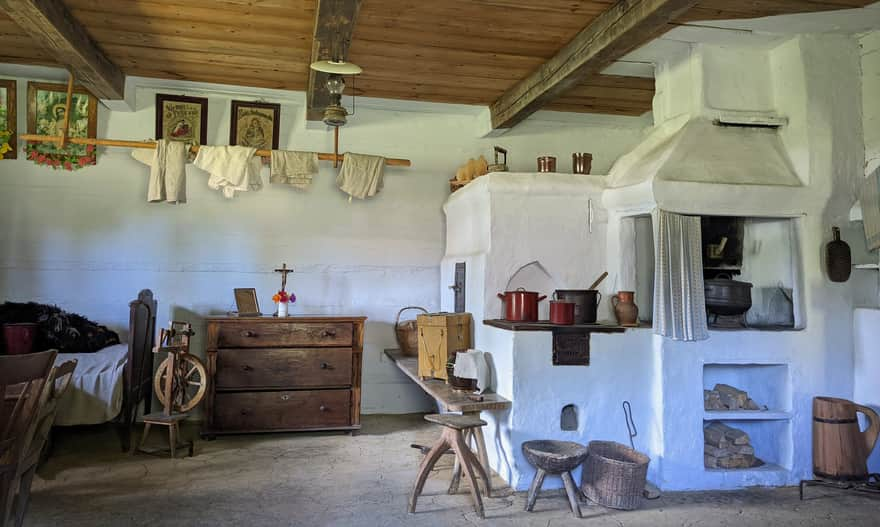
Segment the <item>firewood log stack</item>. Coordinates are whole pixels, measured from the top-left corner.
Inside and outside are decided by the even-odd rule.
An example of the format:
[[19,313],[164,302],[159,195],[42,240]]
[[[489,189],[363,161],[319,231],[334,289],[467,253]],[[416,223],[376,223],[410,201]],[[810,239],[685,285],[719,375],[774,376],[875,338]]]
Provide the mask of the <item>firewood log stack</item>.
[[747,392],[726,384],[716,384],[712,390],[704,390],[704,406],[705,410],[763,410],[756,402],[748,396]]
[[755,452],[750,443],[750,438],[746,432],[726,425],[714,420],[704,427],[704,463],[706,468],[731,469],[741,469],[761,466],[765,463],[755,456]]

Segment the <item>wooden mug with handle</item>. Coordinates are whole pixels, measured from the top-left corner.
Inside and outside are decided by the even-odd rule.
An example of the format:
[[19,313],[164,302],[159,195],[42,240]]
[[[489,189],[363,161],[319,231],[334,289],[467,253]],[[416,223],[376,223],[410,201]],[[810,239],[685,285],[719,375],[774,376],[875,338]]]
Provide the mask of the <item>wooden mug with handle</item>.
[[[820,477],[835,480],[863,480],[868,477],[867,460],[875,445],[880,434],[880,415],[873,409],[845,399],[829,397],[814,397],[813,402],[813,472]],[[861,431],[858,422],[857,413],[861,413],[868,419],[869,425],[865,432]]]

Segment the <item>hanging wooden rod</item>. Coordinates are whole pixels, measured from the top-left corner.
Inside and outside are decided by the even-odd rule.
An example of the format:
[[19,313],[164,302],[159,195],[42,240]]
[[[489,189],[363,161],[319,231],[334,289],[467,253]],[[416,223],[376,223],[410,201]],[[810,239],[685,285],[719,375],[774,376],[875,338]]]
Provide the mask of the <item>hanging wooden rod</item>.
[[[73,144],[134,148],[155,149],[157,143],[153,141],[136,141],[90,138],[80,138],[68,137],[65,142]],[[61,137],[57,136],[53,136],[30,134],[21,134],[18,139],[26,141],[60,143]],[[411,161],[407,159],[389,158],[385,158],[385,164],[389,166],[398,166],[407,167],[411,166]],[[337,162],[343,160],[343,155],[331,153],[318,153],[318,159],[324,161],[332,161]],[[271,150],[257,150],[254,154],[263,157],[271,157]],[[199,146],[193,146],[190,150],[194,153],[198,152]]]

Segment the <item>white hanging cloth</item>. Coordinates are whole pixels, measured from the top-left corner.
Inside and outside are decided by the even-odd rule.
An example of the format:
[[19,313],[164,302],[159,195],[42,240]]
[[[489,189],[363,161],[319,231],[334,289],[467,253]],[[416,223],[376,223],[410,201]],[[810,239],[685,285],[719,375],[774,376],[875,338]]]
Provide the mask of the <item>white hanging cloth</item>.
[[255,191],[263,188],[260,173],[262,166],[260,157],[254,157],[257,148],[238,146],[200,146],[194,164],[199,168],[210,173],[208,186],[213,189],[222,191],[224,196],[229,199],[233,198],[236,192]]
[[305,152],[272,150],[271,157],[270,182],[290,185],[299,190],[307,190],[311,183],[314,175],[318,173],[318,155],[314,152]]
[[338,187],[352,198],[364,199],[376,195],[383,187],[385,157],[350,153],[344,153],[342,165],[336,181]]
[[699,216],[686,216],[658,210],[659,221],[657,251],[655,259],[655,278],[653,324],[655,333],[675,340],[688,341],[704,340],[708,338],[708,328],[706,310],[702,258],[701,222]]
[[186,203],[186,177],[185,166],[190,156],[190,143],[161,139],[156,142],[156,147],[153,151],[138,149],[132,151],[133,158],[151,167],[150,177],[148,187],[148,202]]

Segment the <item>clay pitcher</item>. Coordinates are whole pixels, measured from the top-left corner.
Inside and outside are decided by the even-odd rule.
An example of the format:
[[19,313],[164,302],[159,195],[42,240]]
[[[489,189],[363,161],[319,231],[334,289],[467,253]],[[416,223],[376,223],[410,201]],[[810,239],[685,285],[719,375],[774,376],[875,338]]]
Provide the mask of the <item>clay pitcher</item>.
[[616,318],[619,325],[624,326],[638,326],[638,308],[634,301],[634,291],[619,291],[617,294],[611,297],[611,302],[614,308]]
[[[828,397],[814,397],[813,402],[813,472],[817,477],[835,480],[864,480],[868,478],[867,460],[880,434],[880,416],[872,409],[844,399]],[[856,413],[863,413],[868,418],[869,426],[864,432],[860,431]]]

